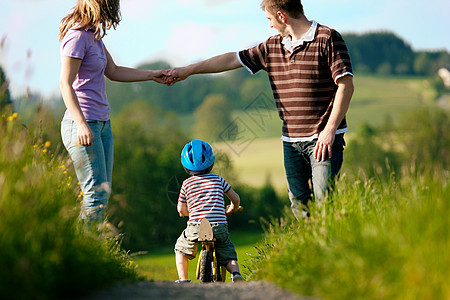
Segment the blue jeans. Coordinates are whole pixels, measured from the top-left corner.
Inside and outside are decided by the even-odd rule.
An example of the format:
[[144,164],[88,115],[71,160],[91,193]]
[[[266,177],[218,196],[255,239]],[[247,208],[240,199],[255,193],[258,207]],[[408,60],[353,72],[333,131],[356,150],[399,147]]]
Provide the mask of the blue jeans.
[[80,217],[88,222],[94,221],[103,222],[106,216],[106,210],[111,191],[113,162],[113,138],[110,123],[110,121],[87,121],[93,133],[93,144],[87,147],[78,144],[77,137],[77,124],[71,119],[63,118],[61,125],[61,132],[63,142],[71,158],[83,193],[83,198]]
[[[315,199],[323,199],[330,190],[335,179],[338,175],[343,162],[343,151],[345,143],[342,133],[336,136],[332,149],[332,158],[319,162],[314,157],[314,149],[318,139],[308,142],[297,142],[293,143],[287,142],[283,142],[285,172],[286,174],[288,191],[292,210],[298,218],[301,214],[305,217],[308,206],[308,201]],[[314,199],[312,196],[313,191]]]

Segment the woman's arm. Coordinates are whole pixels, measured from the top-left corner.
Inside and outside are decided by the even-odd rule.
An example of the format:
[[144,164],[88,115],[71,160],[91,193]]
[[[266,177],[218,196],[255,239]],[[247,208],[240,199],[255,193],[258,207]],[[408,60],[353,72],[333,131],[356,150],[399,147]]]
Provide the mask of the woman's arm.
[[105,52],[107,59],[107,65],[105,71],[105,76],[109,79],[113,81],[124,82],[132,82],[145,81],[152,80],[159,83],[164,83],[165,76],[168,76],[168,71],[156,70],[144,70],[119,66],[116,65],[112,57],[105,47]]
[[70,113],[76,123],[78,127],[78,143],[84,146],[88,146],[92,145],[93,139],[93,135],[92,131],[87,123],[85,118],[81,110],[78,99],[72,86],[81,64],[81,59],[71,58],[72,57],[63,56],[62,59],[60,77],[60,88],[63,99],[66,107]]

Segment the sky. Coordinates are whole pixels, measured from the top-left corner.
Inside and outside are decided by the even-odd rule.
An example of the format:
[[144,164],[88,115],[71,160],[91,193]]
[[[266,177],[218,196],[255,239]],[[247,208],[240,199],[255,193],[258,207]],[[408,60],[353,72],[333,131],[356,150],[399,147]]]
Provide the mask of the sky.
[[[175,66],[182,66],[230,51],[239,51],[257,44],[278,33],[269,27],[269,23],[260,7],[260,0],[121,0],[122,20],[116,30],[110,30],[104,39],[104,43],[118,65],[135,67],[142,63],[164,60]],[[60,62],[58,34],[59,22],[69,11],[76,4],[76,0],[0,0],[0,63],[10,81],[10,90],[13,97],[20,97],[28,89],[46,98],[59,97],[59,80]],[[338,0],[302,0],[307,18],[336,29],[342,33],[361,33],[377,31],[390,31],[402,38],[415,50],[429,50],[444,49],[450,52],[450,0]]]

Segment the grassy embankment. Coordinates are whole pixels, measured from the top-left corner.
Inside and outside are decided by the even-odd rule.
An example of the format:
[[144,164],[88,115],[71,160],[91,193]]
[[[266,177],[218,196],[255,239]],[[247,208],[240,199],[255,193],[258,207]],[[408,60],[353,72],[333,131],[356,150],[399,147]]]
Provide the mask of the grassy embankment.
[[448,169],[417,174],[406,172],[399,181],[391,180],[386,182],[376,179],[339,183],[339,189],[328,204],[321,206],[312,206],[310,219],[298,222],[288,218],[273,226],[264,245],[259,247],[259,254],[253,258],[253,263],[249,264],[250,279],[266,280],[274,282],[301,295],[318,297],[322,299],[450,299],[450,253],[450,205],[448,198],[450,191]]
[[0,289],[0,299],[59,299],[79,295],[85,292],[121,281],[137,279],[136,269],[125,252],[121,250],[116,240],[107,238],[101,238],[100,233],[93,229],[89,231],[78,222],[78,212],[77,203],[81,197],[79,186],[71,175],[67,156],[52,155],[50,142],[39,139],[41,133],[34,130],[38,125],[23,126],[17,113],[2,112],[0,116]]

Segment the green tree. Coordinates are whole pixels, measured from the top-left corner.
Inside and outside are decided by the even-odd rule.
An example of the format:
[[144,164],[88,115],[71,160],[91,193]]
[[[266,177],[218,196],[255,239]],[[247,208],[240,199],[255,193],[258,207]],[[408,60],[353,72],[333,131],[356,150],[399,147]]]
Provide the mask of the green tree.
[[[181,231],[184,224],[178,216],[176,209],[176,202],[168,198],[168,184],[174,176],[184,173],[180,163],[180,152],[186,141],[178,129],[174,128],[173,114],[165,115],[145,102],[136,102],[125,107],[123,111],[112,120],[115,144],[115,151],[113,181],[113,194],[110,203],[109,211],[111,222],[117,226],[125,234],[124,247],[133,251],[150,249],[164,242],[172,242]],[[170,126],[166,125],[170,121]]]
[[203,103],[196,109],[194,113],[196,121],[194,125],[195,138],[202,139],[209,142],[217,141],[220,135],[227,127],[231,122],[231,109],[227,99],[224,95],[214,94],[206,97]]
[[[365,123],[364,123],[359,126],[356,137],[349,141],[345,154],[345,168],[351,170],[350,174],[355,174],[363,171],[368,177],[381,177],[385,176],[389,177],[391,172],[396,172],[399,170],[400,162],[399,154],[393,149],[391,144],[384,145],[385,136],[380,140],[380,130],[376,129]],[[387,135],[385,132],[383,135]]]
[[255,78],[251,77],[244,81],[240,89],[240,95],[243,102],[246,105],[250,103],[261,93],[267,90],[267,89],[270,85],[266,82],[265,81],[260,79],[261,78]]
[[[357,71],[366,70],[372,73],[376,73],[385,74],[387,71],[390,74],[412,74],[412,68],[414,61],[414,53],[411,47],[403,40],[394,34],[389,32],[374,32],[361,35],[351,34],[343,35],[350,52],[352,63]],[[359,68],[360,64],[363,67]]]

